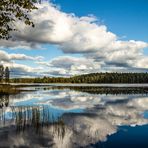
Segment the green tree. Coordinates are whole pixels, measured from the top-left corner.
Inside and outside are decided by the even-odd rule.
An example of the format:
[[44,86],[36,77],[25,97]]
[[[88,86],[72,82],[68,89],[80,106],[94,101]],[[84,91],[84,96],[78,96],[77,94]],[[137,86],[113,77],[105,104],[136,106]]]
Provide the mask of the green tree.
[[4,69],[3,65],[0,65],[0,81],[1,83],[4,77]]
[[5,82],[9,82],[10,72],[8,67],[6,67],[5,70]]
[[7,39],[7,40],[11,37],[10,33],[11,31],[15,31],[17,30],[14,24],[15,21],[20,20],[26,24],[27,25],[32,25],[30,26],[34,27],[34,24],[30,19],[28,15],[32,10],[37,9],[34,4],[34,2],[38,2],[35,0],[0,0],[0,39]]

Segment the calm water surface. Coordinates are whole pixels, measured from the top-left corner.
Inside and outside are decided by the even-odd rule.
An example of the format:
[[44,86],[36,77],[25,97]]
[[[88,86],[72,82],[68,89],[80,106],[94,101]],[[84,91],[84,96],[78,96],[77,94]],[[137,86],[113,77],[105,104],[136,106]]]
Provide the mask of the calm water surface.
[[[117,93],[119,94],[105,93],[101,94],[87,90],[76,89],[62,88],[47,86],[49,87],[23,87],[24,91],[17,95],[1,96],[1,102],[0,115],[5,114],[5,120],[6,124],[3,126],[3,119],[1,116],[0,131],[0,147],[14,147],[12,146],[21,147],[53,147],[64,148],[83,147],[120,148],[124,147],[135,148],[137,147],[142,148],[148,148],[148,93]],[[26,130],[20,133],[16,133],[9,121],[13,120],[12,119],[12,112],[11,107],[13,106],[17,107],[38,106],[42,110],[43,105],[50,112],[55,119],[61,117],[64,122],[64,132],[52,132],[53,128],[52,126],[44,127],[42,135],[39,135],[29,130]],[[62,133],[61,135],[58,133]]]

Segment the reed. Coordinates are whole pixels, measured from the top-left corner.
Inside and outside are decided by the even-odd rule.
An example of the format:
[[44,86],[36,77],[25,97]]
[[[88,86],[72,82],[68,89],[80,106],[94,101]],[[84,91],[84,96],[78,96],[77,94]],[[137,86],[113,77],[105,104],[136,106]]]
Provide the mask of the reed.
[[[63,137],[65,134],[65,125],[63,119],[60,117],[56,118],[53,114],[49,112],[49,108],[45,106],[22,106],[18,107],[12,106],[11,108],[10,106],[11,112],[11,118],[8,120],[15,126],[16,132],[23,132],[28,129],[30,128],[34,130],[37,133],[42,133],[44,127],[53,127],[53,133],[58,133],[59,136]],[[0,116],[1,124],[2,122],[4,127],[5,126],[6,120],[6,113],[4,108],[3,107],[0,111],[1,111]]]

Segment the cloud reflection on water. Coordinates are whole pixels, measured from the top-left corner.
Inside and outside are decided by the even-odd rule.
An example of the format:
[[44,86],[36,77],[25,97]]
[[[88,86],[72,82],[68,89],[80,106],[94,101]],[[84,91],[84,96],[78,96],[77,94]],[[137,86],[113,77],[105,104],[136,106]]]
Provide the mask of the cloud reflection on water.
[[[55,108],[62,110],[83,109],[85,113],[66,113],[62,114],[65,124],[66,131],[62,139],[56,134],[51,135],[51,128],[45,129],[45,135],[46,139],[49,143],[47,145],[51,142],[54,147],[74,147],[87,146],[91,143],[96,143],[99,141],[105,141],[107,138],[107,136],[117,132],[119,126],[126,125],[131,126],[148,124],[148,120],[144,117],[143,113],[148,110],[148,95],[104,95],[92,94],[65,89],[64,90],[60,90],[54,89],[56,90],[45,90],[47,91],[39,90],[39,91],[23,93],[17,96],[12,96],[8,104],[15,105],[19,105],[23,103],[25,105],[29,105],[30,101],[34,105],[48,105]],[[24,145],[22,141],[27,141],[28,139],[24,135],[21,137],[19,145],[21,142],[23,146]],[[12,140],[8,139],[13,143],[16,143]]]

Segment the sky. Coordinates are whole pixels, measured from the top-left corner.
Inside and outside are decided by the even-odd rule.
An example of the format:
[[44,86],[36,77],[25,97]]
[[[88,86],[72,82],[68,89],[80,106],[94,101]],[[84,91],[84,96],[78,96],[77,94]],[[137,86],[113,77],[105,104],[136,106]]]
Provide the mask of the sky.
[[148,28],[147,30],[148,22],[148,0],[53,0],[35,5],[39,8],[31,12],[29,16],[35,24],[35,28],[26,25],[17,19],[14,23],[18,30],[11,33],[13,39],[7,41],[3,40],[0,40],[0,64],[2,64],[9,67],[11,71],[11,77],[29,77],[52,76],[64,76],[64,77],[95,72],[148,72]]

